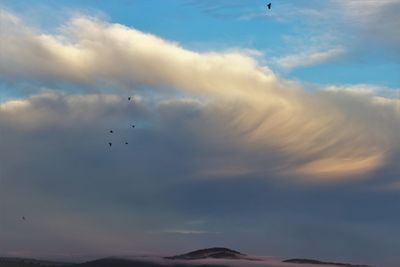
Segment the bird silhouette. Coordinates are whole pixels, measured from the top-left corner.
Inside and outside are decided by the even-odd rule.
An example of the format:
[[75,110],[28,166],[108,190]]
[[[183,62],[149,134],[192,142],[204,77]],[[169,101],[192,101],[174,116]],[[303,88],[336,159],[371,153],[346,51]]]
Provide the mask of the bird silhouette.
[[22,220],[26,221],[24,220],[26,220],[25,216],[22,216]]
[[112,143],[110,142],[108,143],[111,148],[112,144]]
[[131,99],[130,95],[128,98],[129,102]]
[[132,125],[132,128],[135,128],[135,125]]
[[126,146],[128,143],[129,142],[125,142]]
[[110,133],[113,133],[113,130],[110,130]]
[[271,9],[272,4],[270,3],[267,5],[268,9]]

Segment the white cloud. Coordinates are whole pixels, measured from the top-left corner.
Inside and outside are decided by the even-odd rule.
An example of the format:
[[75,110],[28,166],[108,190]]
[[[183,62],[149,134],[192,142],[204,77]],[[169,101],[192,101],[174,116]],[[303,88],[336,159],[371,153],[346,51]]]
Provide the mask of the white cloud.
[[294,54],[287,55],[279,58],[274,59],[275,63],[280,67],[286,69],[292,69],[302,67],[307,67],[321,64],[325,63],[339,59],[345,55],[346,51],[343,47],[332,48],[324,51],[311,51]]
[[396,0],[368,1],[356,0],[333,0],[333,3],[339,7],[339,11],[343,21],[346,21],[346,26],[350,29],[356,30],[358,32],[358,36],[361,40],[362,45],[371,45],[368,43],[374,43],[383,44],[390,47],[399,53],[398,48],[400,44],[400,35],[398,31],[400,27],[400,18],[398,14],[400,10],[400,1]]
[[381,87],[368,85],[366,84],[361,84],[359,85],[351,85],[345,86],[331,85],[325,88],[326,91],[331,92],[346,93],[350,94],[363,95],[369,95],[369,96],[377,94],[381,89]]
[[[193,123],[185,126],[198,130],[196,134],[212,147],[219,147],[223,154],[211,152],[209,156],[199,159],[198,167],[201,172],[207,171],[208,175],[223,176],[273,173],[288,173],[321,178],[358,176],[375,170],[383,165],[387,159],[393,133],[392,121],[388,120],[388,128],[384,131],[377,130],[376,122],[364,114],[354,110],[352,106],[373,113],[378,107],[359,100],[335,98],[328,94],[309,94],[296,83],[280,79],[267,67],[261,67],[254,58],[240,52],[218,53],[214,52],[200,53],[182,48],[177,44],[131,28],[87,17],[76,17],[65,25],[58,35],[43,34],[38,30],[15,24],[16,30],[2,33],[3,47],[1,72],[3,77],[40,80],[52,79],[75,83],[100,83],[106,80],[117,84],[142,83],[158,88],[153,94],[172,87],[196,101],[183,100],[186,106],[194,106],[199,112]],[[35,105],[35,96],[30,99],[2,103],[3,117],[13,118],[14,123],[38,125],[45,120],[57,121],[52,112]],[[332,50],[286,60],[286,66],[295,66],[299,64],[318,64],[344,52],[340,47]],[[94,102],[89,98],[68,97],[62,100],[76,119],[89,106],[101,97],[97,96]],[[177,118],[182,99],[179,105],[173,99],[159,105],[159,109],[173,118]],[[344,100],[351,108],[342,108]],[[52,95],[43,97],[53,102]],[[198,100],[205,104],[197,107]],[[384,107],[379,112],[388,112]],[[268,160],[275,164],[264,164]],[[109,101],[116,101],[111,95]],[[78,101],[77,107],[70,108]],[[238,152],[233,156],[231,150]]]

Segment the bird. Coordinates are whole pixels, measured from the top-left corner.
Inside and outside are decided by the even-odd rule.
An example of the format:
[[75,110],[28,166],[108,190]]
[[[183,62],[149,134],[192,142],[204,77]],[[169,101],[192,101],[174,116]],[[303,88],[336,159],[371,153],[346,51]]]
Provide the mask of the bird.
[[26,221],[24,220],[26,220],[25,216],[22,216],[22,220]]
[[135,125],[132,125],[132,128],[135,128]]
[[110,130],[110,133],[113,133],[113,130]]
[[110,142],[108,143],[111,148],[112,144],[112,143]]
[[129,102],[131,100],[131,96],[129,96],[128,98]]
[[128,142],[125,142],[126,145],[128,145]]
[[271,9],[272,4],[270,3],[268,4],[267,5],[268,9]]

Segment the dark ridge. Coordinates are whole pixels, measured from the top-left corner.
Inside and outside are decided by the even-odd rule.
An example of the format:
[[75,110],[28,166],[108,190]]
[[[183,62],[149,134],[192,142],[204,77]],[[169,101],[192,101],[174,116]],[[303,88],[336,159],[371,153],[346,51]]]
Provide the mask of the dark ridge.
[[282,261],[288,263],[308,264],[312,264],[327,265],[333,265],[347,267],[372,267],[368,265],[361,265],[345,263],[330,262],[326,262],[312,259],[302,259],[296,258],[294,259],[290,259]]
[[25,258],[18,258],[4,257],[0,257],[0,267],[70,267],[74,265],[73,263],[57,262],[44,260],[40,260]]
[[241,253],[237,251],[226,248],[220,247],[215,247],[213,248],[201,249],[184,254],[168,257],[164,257],[167,259],[183,259],[187,260],[200,259],[210,258],[225,259],[245,259],[246,255]]
[[110,258],[103,258],[105,259],[100,259],[87,262],[75,265],[74,267],[126,267],[158,267],[162,266],[161,264],[153,263],[152,262],[140,261],[124,259]]
[[224,265],[202,264],[198,265],[188,264],[172,264],[152,262],[147,261],[133,260],[126,259],[110,258],[103,258],[105,259],[100,259],[75,265],[73,267],[229,267]]

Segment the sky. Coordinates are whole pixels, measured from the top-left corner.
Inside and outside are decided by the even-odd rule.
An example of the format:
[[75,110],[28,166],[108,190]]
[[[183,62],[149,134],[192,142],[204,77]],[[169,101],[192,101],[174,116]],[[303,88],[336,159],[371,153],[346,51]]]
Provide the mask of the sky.
[[114,255],[153,254],[169,255],[206,247],[224,246],[249,254],[354,262],[394,267],[399,265],[400,223],[400,64],[400,0],[288,0],[272,1],[272,10],[267,10],[265,1],[214,0],[122,1],[40,1],[0,0],[0,241],[1,256],[36,257],[59,259],[84,259]]

